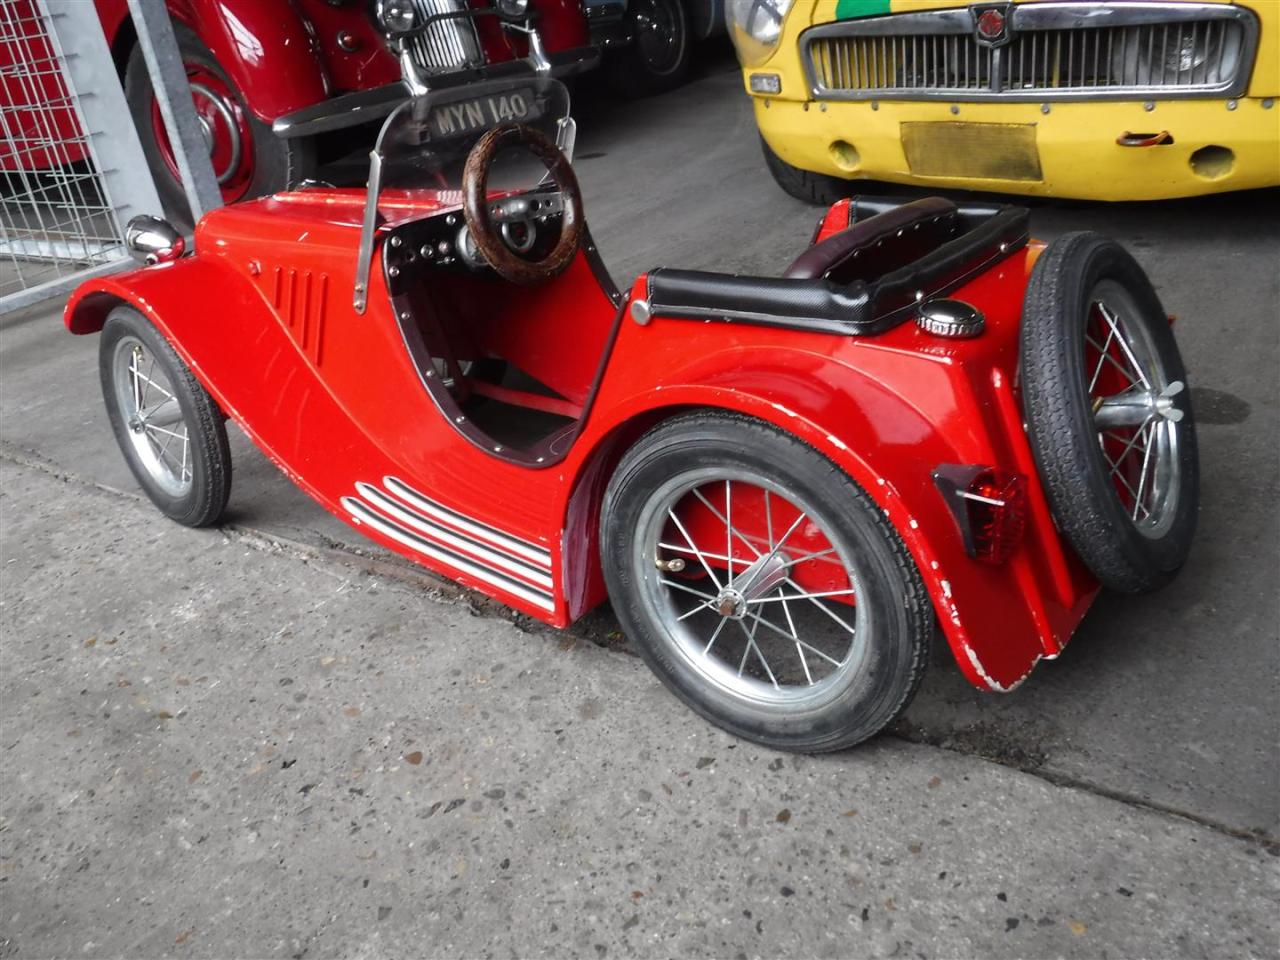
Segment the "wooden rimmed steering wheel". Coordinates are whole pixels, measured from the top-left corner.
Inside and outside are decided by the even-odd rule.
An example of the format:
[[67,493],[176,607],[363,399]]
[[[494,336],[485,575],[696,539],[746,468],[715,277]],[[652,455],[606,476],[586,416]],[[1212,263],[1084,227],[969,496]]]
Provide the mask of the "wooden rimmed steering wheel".
[[[507,281],[523,285],[535,284],[555,277],[566,269],[572,261],[580,244],[584,221],[580,189],[569,160],[545,134],[529,125],[509,123],[493,128],[478,140],[468,155],[463,173],[464,215],[468,228],[478,250],[492,268]],[[495,224],[490,209],[488,182],[491,164],[500,149],[513,146],[526,148],[545,165],[560,195],[562,210],[559,238],[553,249],[539,260],[527,259],[512,250]]]

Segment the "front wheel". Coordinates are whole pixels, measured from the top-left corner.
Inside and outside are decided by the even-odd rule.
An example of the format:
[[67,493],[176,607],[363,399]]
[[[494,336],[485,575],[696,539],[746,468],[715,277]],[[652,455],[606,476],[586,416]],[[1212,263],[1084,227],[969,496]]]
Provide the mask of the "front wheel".
[[198,528],[217,522],[230,496],[231,456],[222,412],[164,337],[135,309],[119,306],[111,312],[101,333],[99,366],[104,398],[112,428],[128,465],[145,493],[165,515],[182,524]]
[[791,196],[808,203],[828,206],[851,195],[855,186],[851,181],[793,166],[777,155],[762,137],[761,144],[767,167],[776,184]]
[[601,524],[605,574],[616,613],[644,659],[669,689],[701,715],[738,736],[782,750],[820,752],[848,747],[879,732],[905,709],[923,674],[934,619],[923,584],[903,544],[870,499],[842,470],[801,441],[757,421],[723,413],[702,412],[670,419],[643,437],[622,460],[606,491]]

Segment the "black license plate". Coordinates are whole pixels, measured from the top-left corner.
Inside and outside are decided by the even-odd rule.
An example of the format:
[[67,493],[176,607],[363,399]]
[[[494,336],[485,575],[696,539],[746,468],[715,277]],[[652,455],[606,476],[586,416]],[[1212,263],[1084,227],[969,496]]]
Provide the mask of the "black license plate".
[[436,137],[452,137],[468,134],[504,123],[524,123],[536,119],[541,112],[531,88],[522,88],[469,99],[464,99],[432,108],[429,123],[431,134]]

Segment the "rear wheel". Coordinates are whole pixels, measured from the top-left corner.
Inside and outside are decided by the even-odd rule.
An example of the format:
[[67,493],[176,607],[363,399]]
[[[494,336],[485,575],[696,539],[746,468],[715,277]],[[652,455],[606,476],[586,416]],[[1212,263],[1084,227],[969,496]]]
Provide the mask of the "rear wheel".
[[646,662],[678,697],[703,716],[739,736],[780,749],[817,753],[846,747],[876,734],[905,708],[921,679],[934,619],[916,568],[881,512],[841,469],[794,438],[748,418],[704,412],[669,420],[642,438],[622,460],[605,494],[602,524],[605,574],[616,613]]
[[99,366],[105,403],[112,428],[129,467],[147,495],[163,513],[179,523],[195,527],[211,525],[220,518],[229,497],[232,461],[222,413],[164,337],[135,309],[120,306],[111,312],[101,334]]
[[1032,448],[1058,524],[1084,562],[1105,587],[1124,592],[1145,592],[1165,584],[1185,562],[1194,534],[1199,506],[1199,470],[1196,437],[1185,368],[1167,317],[1145,272],[1120,245],[1094,233],[1075,233],[1051,243],[1033,268],[1024,305],[1021,349],[1024,400]]

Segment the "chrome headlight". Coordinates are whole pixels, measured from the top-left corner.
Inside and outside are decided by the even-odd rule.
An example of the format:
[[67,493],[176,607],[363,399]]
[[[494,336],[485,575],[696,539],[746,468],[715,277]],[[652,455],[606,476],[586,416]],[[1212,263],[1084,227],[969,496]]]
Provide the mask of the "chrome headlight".
[[529,5],[529,0],[496,0],[496,7],[500,15],[505,18],[515,20],[522,19],[526,16]]
[[1239,30],[1216,32],[1207,29],[1202,32],[1179,30],[1173,42],[1146,40],[1138,30],[1131,31],[1112,56],[1112,67],[1120,76],[1133,83],[1152,86],[1183,85],[1214,86],[1236,75],[1241,54]]
[[413,7],[409,0],[378,0],[376,7],[376,16],[379,24],[387,34],[394,37],[412,31],[416,25],[416,15]]
[[752,68],[763,64],[774,54],[781,38],[784,19],[792,7],[795,0],[726,0],[725,16],[727,29],[736,49],[739,61],[745,68]]

